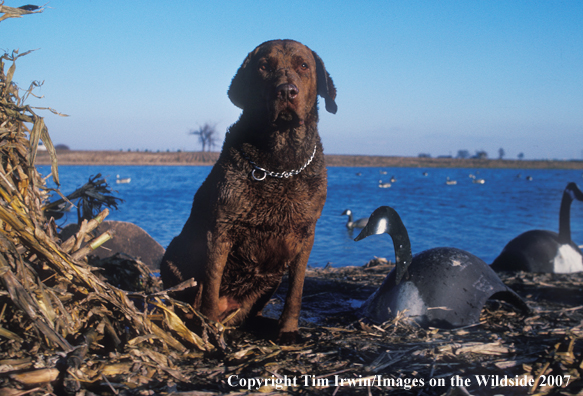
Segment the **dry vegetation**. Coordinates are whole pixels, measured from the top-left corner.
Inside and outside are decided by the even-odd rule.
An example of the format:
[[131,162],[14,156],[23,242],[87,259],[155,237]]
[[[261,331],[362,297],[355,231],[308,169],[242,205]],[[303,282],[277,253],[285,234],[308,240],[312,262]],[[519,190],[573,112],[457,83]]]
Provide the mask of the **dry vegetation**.
[[[441,158],[429,158],[384,156],[340,155],[327,154],[326,159],[328,166],[362,167],[404,167],[427,168],[495,168],[532,169],[583,169],[583,161],[519,160],[492,160]],[[76,151],[64,150],[59,152],[59,164],[64,165],[213,165],[220,153],[214,152],[152,152],[94,151]],[[49,153],[39,152],[36,164],[50,164],[50,159]]]
[[[53,155],[53,177],[57,176],[56,160],[44,121],[22,102],[13,80],[15,56],[2,56],[0,72],[0,395],[236,395],[251,394],[346,395],[412,394],[419,395],[456,395],[533,394],[574,395],[582,392],[583,348],[583,274],[560,275],[506,274],[502,279],[526,299],[533,312],[525,318],[510,306],[496,302],[488,303],[477,325],[455,330],[422,329],[406,323],[402,317],[378,326],[360,321],[350,301],[365,299],[382,280],[391,267],[380,260],[368,267],[311,269],[306,280],[301,324],[302,342],[290,346],[274,344],[259,333],[207,321],[189,306],[171,299],[170,291],[161,290],[159,282],[139,261],[119,256],[105,262],[92,262],[89,249],[79,249],[81,240],[92,239],[91,229],[108,214],[105,209],[94,220],[84,222],[78,234],[61,242],[54,222],[47,220],[44,212],[49,192],[34,166],[37,142],[40,137]],[[506,376],[531,381],[529,385],[497,388],[477,384],[476,375],[501,380]],[[285,292],[285,283],[269,306],[275,316]],[[550,378],[563,386],[541,386]],[[257,387],[257,379],[272,380],[265,386]],[[460,375],[464,386],[450,382]],[[444,381],[442,386],[431,386],[430,381]],[[6,75],[4,62],[12,62]]]

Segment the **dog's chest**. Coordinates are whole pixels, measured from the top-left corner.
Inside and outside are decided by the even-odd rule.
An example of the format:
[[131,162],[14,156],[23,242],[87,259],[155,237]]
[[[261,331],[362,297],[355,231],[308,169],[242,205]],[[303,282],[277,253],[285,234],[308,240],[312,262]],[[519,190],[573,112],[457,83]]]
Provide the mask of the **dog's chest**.
[[326,196],[326,181],[325,177],[306,180],[299,177],[292,179],[257,181],[251,180],[241,194],[231,195],[222,214],[230,225],[229,239],[234,242],[231,256],[233,260],[253,263],[260,268],[265,266],[269,267],[275,264],[282,265],[299,254],[314,232],[316,222],[320,216]]
[[306,180],[298,177],[294,179],[280,179],[261,181],[249,180],[245,193],[233,200],[230,205],[239,221],[235,220],[234,224],[239,223],[243,227],[279,233],[288,230],[292,231],[315,223],[319,217],[325,200],[326,179]]

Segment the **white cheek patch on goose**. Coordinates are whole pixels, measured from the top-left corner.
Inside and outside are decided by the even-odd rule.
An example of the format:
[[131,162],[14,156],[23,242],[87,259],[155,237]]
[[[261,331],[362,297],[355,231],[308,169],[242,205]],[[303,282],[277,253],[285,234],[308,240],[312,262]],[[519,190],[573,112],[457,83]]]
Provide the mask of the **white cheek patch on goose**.
[[387,232],[388,230],[388,220],[384,218],[381,218],[377,223],[374,230],[374,234],[382,234]]
[[554,259],[554,273],[566,273],[583,272],[583,259],[581,255],[571,246],[565,244],[560,246]]

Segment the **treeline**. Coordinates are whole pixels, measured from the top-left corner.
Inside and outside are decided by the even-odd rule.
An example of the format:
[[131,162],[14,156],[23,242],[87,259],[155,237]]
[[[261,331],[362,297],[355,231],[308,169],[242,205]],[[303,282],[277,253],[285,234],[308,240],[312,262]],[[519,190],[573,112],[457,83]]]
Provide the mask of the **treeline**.
[[[471,154],[469,150],[464,149],[462,150],[458,150],[457,154],[455,157],[451,155],[440,155],[436,158],[445,158],[468,159],[489,159],[488,153],[484,150],[476,150],[474,155]],[[500,160],[504,159],[505,155],[505,151],[502,147],[498,151],[498,159]],[[431,158],[431,154],[425,153],[419,153],[418,158]],[[520,160],[524,159],[524,153],[520,152],[517,157]]]

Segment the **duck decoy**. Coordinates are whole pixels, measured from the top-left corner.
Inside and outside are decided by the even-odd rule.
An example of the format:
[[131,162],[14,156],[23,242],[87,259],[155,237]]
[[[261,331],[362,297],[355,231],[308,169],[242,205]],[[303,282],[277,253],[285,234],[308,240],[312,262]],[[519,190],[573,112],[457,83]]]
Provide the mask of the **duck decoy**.
[[514,238],[505,246],[500,254],[493,262],[491,266],[495,271],[521,271],[545,273],[571,273],[583,271],[583,256],[580,248],[571,240],[570,213],[571,204],[574,200],[583,201],[583,194],[576,184],[572,182],[565,187],[561,201],[559,217],[559,234],[546,230],[531,230],[523,233]]
[[408,233],[397,212],[392,207],[384,206],[375,210],[371,216],[367,225],[354,240],[358,241],[370,235],[388,233],[392,238],[395,251],[396,267],[388,275],[377,291],[370,296],[361,308],[362,315],[374,322],[382,323],[393,318],[400,311],[423,327],[453,328],[468,325],[478,321],[485,302],[490,298],[505,300],[525,312],[529,311],[528,306],[517,294],[505,285],[491,268],[483,261],[470,253],[456,248],[442,247],[426,250],[413,257]]
[[355,221],[353,221],[353,213],[350,209],[346,209],[341,215],[346,215],[348,216],[348,220],[346,224],[346,227],[350,230],[354,229],[355,228],[361,228],[365,227],[368,222],[369,218],[362,218]]
[[378,187],[381,188],[389,188],[391,187],[391,183],[385,182],[384,182],[381,180],[379,180],[379,184]]
[[457,181],[455,180],[451,180],[448,176],[446,180],[446,185],[456,185],[457,183]]

